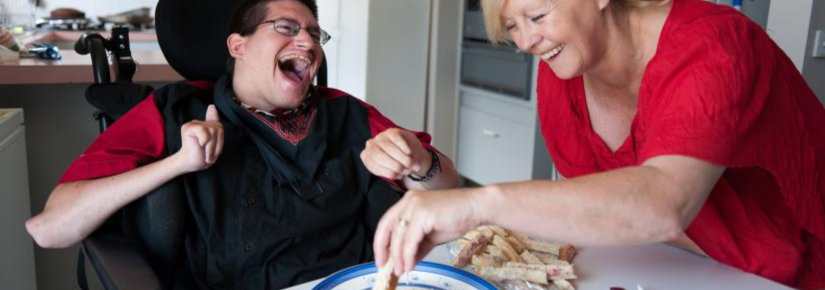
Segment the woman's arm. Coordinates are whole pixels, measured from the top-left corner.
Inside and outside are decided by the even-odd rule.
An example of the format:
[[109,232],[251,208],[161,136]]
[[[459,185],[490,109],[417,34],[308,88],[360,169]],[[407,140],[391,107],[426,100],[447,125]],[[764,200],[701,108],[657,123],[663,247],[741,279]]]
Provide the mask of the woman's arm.
[[475,189],[463,189],[448,191],[410,192],[386,213],[379,224],[374,244],[376,260],[381,266],[390,253],[397,262],[397,271],[408,270],[435,245],[457,238],[465,231],[482,224],[495,224],[539,238],[582,245],[621,245],[660,242],[676,239],[696,215],[724,170],[724,168],[694,158],[670,155],[651,158],[642,165],[559,181],[532,181],[494,185]]
[[505,184],[488,187],[478,193],[479,210],[489,212],[481,222],[501,225],[536,237],[585,245],[619,245],[669,241],[678,238],[699,211],[725,168],[692,158],[681,156],[659,156],[650,159],[641,166],[630,167],[556,182],[541,181]]

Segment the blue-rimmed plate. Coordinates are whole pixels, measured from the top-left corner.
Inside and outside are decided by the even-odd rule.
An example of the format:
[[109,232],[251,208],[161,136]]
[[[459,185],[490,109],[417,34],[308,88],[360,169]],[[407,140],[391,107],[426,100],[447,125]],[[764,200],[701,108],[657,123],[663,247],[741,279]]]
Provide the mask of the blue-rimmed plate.
[[[397,289],[402,290],[422,289],[431,290],[496,290],[497,288],[490,283],[475,275],[453,267],[429,262],[419,262],[412,272],[400,277]],[[336,272],[316,285],[312,290],[371,290],[374,282],[377,269],[374,263],[368,263],[355,266]]]

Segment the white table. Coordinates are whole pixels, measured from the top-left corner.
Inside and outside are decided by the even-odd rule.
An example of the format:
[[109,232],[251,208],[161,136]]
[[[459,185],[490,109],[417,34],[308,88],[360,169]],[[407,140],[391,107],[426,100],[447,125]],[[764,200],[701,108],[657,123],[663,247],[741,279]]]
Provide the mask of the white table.
[[[640,246],[603,248],[585,248],[574,258],[574,269],[579,279],[571,280],[576,288],[582,290],[607,290],[611,287],[621,287],[627,290],[636,290],[637,283],[647,290],[687,290],[704,289],[791,290],[793,289],[766,279],[691,253],[677,248],[662,244]],[[450,259],[446,246],[439,246],[424,259],[427,261],[448,264]],[[285,290],[310,290],[322,280],[321,279],[290,287]]]

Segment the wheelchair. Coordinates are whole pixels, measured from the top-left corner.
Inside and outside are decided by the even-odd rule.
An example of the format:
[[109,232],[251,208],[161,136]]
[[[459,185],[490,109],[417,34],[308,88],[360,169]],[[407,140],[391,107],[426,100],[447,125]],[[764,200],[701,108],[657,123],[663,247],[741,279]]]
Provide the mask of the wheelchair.
[[[120,210],[98,229],[82,241],[77,270],[78,282],[81,289],[88,289],[85,267],[86,257],[90,261],[104,289],[137,289],[146,290],[174,288],[176,270],[179,266],[184,249],[184,230],[187,226],[186,203],[179,179],[173,180]],[[208,80],[213,82],[226,72],[228,24],[232,12],[240,0],[160,0],[157,5],[155,15],[157,37],[162,51],[169,64],[188,81]],[[76,42],[75,49],[78,53],[91,55],[95,83],[86,89],[86,100],[99,110],[94,117],[103,131],[135,105],[147,97],[152,91],[152,87],[132,83],[132,77],[138,68],[131,55],[127,28],[114,27],[109,40],[97,34],[85,34]],[[326,86],[326,60],[324,60],[315,81],[317,85]],[[112,56],[112,70],[115,74],[114,83],[111,79],[107,54]]]

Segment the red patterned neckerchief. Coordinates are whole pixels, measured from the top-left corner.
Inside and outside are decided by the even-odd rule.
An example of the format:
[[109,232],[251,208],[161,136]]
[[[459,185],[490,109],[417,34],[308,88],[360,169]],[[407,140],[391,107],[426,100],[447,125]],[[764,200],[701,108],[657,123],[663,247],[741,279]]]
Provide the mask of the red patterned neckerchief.
[[272,129],[283,139],[294,145],[296,145],[308,136],[312,121],[317,111],[315,104],[316,99],[311,92],[307,99],[295,109],[276,109],[272,111],[267,111],[258,109],[243,103],[235,98],[235,102],[239,104],[251,114]]

